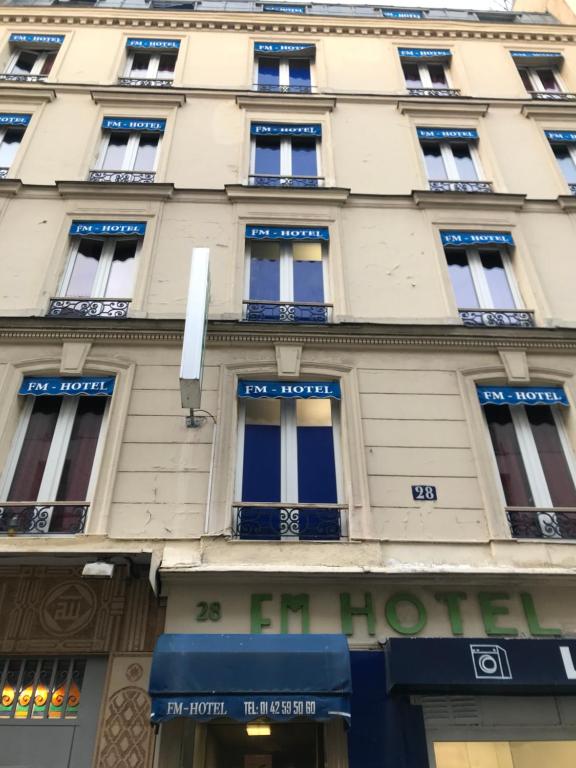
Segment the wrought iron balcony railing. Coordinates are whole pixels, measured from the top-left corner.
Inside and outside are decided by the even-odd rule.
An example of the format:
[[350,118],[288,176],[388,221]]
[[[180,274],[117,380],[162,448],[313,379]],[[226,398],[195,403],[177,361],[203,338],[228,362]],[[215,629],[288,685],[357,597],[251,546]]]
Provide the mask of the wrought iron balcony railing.
[[66,319],[81,318],[92,318],[96,319],[105,318],[121,319],[127,317],[131,299],[111,299],[72,297],[52,297],[50,301],[47,316]]
[[551,509],[529,508],[520,508],[514,507],[506,510],[512,536],[518,539],[532,538],[545,539],[559,539],[576,540],[576,508],[559,508]]
[[309,302],[294,302],[246,300],[242,302],[246,308],[245,316],[247,321],[299,323],[327,323],[328,315],[332,304]]
[[560,92],[538,91],[528,91],[529,95],[534,99],[543,100],[572,100],[576,99],[576,94],[572,93]]
[[247,540],[270,540],[291,539],[325,541],[340,540],[343,536],[343,517],[347,508],[343,505],[333,504],[298,504],[258,502],[235,502],[233,506],[233,522],[232,535],[236,538]]
[[312,176],[287,176],[267,174],[249,175],[249,184],[254,186],[277,187],[305,187],[307,188],[324,186],[324,177]]
[[413,96],[432,97],[460,97],[460,89],[455,89],[440,87],[438,88],[409,88],[408,91],[409,95]]
[[307,94],[314,93],[316,89],[310,85],[278,85],[254,84],[253,89],[259,92],[288,94],[292,93],[297,94]]
[[529,327],[535,327],[534,312],[530,310],[470,309],[460,309],[459,314],[464,326],[472,327],[520,327],[524,328]]
[[169,79],[147,78],[136,78],[122,77],[118,79],[118,83],[120,86],[131,87],[144,87],[167,88],[173,86],[173,80]]
[[4,73],[0,73],[0,81],[25,82],[32,83],[45,82],[47,75],[18,74]]
[[568,184],[571,194],[576,195],[576,184],[574,183],[570,183]]
[[90,170],[88,178],[88,182],[99,182],[133,184],[147,184],[154,183],[155,177],[155,172],[126,171],[116,170]]
[[439,180],[429,180],[430,190],[436,192],[459,192],[490,193],[493,191],[491,182],[483,181]]
[[12,502],[0,503],[0,535],[42,535],[46,534],[69,535],[82,533],[85,527],[89,506],[86,502],[65,501],[41,503],[35,502]]
[[10,169],[6,167],[0,167],[0,179],[5,178],[6,178],[8,173]]

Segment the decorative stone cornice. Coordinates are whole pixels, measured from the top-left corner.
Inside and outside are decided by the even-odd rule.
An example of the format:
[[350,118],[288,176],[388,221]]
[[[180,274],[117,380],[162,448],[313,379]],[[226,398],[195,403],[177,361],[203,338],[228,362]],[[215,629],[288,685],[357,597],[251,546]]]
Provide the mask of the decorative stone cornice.
[[119,198],[126,200],[138,199],[165,200],[171,198],[174,191],[174,185],[166,183],[136,184],[98,182],[56,181],[56,186],[59,194],[63,199],[88,198],[95,198],[100,199],[104,197]]
[[415,101],[400,100],[396,105],[401,114],[406,114],[414,117],[421,118],[429,117],[436,120],[443,117],[468,118],[478,119],[486,114],[489,108],[489,104],[487,100],[480,101],[469,99],[465,101],[449,100],[442,101],[437,100]]
[[426,190],[412,192],[412,198],[417,208],[458,208],[489,210],[494,209],[519,211],[524,207],[527,195],[493,193],[455,192],[435,192]]
[[287,94],[254,93],[249,95],[240,95],[236,97],[236,102],[239,107],[250,109],[256,109],[260,111],[284,111],[288,109],[294,110],[299,112],[316,113],[324,113],[333,111],[336,105],[336,98],[319,95],[295,95],[291,96]]
[[128,89],[115,87],[110,87],[106,89],[95,89],[90,91],[92,99],[96,104],[100,104],[106,106],[118,106],[123,107],[127,104],[134,107],[153,107],[173,108],[183,106],[186,101],[186,95],[183,93],[175,92],[159,89],[141,89],[137,92]]
[[343,205],[350,195],[350,190],[346,188],[330,187],[298,188],[274,187],[263,187],[243,185],[225,185],[225,191],[230,202],[273,202],[308,203],[313,202],[318,204]]
[[20,104],[25,103],[33,105],[51,102],[56,99],[56,92],[52,87],[30,85],[24,86],[20,84],[14,84],[2,83],[0,86],[0,98],[4,102],[12,100]]
[[523,105],[521,109],[521,114],[526,117],[539,121],[562,120],[573,121],[576,117],[576,102],[549,102],[543,101],[541,102],[531,102]]

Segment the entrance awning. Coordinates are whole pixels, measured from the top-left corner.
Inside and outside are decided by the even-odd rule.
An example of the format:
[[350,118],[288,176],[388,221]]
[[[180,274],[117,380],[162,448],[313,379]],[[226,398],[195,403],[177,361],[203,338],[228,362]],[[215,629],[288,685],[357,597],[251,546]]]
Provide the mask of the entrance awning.
[[164,634],[158,639],[153,657],[149,692],[152,699],[152,722],[156,723],[180,717],[187,717],[204,722],[224,717],[243,722],[259,719],[283,721],[301,717],[311,720],[326,720],[336,717],[350,718],[351,677],[348,645],[345,636],[336,635]]

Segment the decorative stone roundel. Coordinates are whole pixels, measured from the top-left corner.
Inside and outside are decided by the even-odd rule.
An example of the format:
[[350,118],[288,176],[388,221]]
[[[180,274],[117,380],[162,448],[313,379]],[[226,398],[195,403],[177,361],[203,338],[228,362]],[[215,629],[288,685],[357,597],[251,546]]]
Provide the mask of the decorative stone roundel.
[[80,632],[90,623],[96,611],[97,603],[94,593],[88,586],[74,582],[65,582],[50,590],[45,597],[40,608],[40,621],[43,627],[48,633],[60,637]]
[[148,696],[142,689],[135,687],[126,687],[116,692],[109,700],[102,736],[102,745],[97,768],[146,768],[149,759],[152,730],[149,723],[150,704]]

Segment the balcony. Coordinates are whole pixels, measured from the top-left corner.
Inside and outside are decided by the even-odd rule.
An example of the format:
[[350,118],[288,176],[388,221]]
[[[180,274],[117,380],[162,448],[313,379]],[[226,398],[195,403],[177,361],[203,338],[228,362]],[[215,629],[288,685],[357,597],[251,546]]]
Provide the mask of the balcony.
[[244,300],[246,321],[265,322],[296,323],[328,323],[328,315],[333,304],[309,302],[298,302],[266,301]]
[[464,326],[471,327],[498,327],[507,328],[518,327],[522,328],[535,327],[534,312],[530,310],[471,309],[459,309],[459,314]]
[[233,506],[233,520],[232,537],[243,540],[285,540],[332,541],[343,539],[343,517],[347,506],[335,504],[294,504],[266,502],[235,502]]
[[268,93],[289,94],[310,94],[316,92],[316,88],[310,85],[276,85],[254,84],[252,89],[258,92]]
[[572,93],[559,92],[543,91],[529,91],[528,93],[532,99],[543,100],[576,100],[576,94]]
[[140,184],[149,184],[154,183],[155,177],[155,172],[126,171],[118,170],[90,170],[88,178],[88,182],[105,183]]
[[6,178],[10,169],[6,167],[0,167],[0,179]]
[[483,181],[439,180],[430,180],[429,183],[430,190],[434,192],[454,192],[477,193],[493,193],[492,182]]
[[67,501],[46,503],[30,502],[11,502],[0,505],[0,535],[71,535],[83,533],[85,527],[89,506],[86,502],[73,502]]
[[16,82],[25,83],[42,83],[46,80],[47,76],[46,75],[18,74],[2,73],[0,76],[0,81]]
[[429,97],[452,98],[460,96],[460,89],[442,88],[409,88],[407,93],[411,96]]
[[324,186],[324,177],[312,176],[289,176],[273,175],[269,174],[265,175],[249,175],[249,183],[251,186],[272,187],[310,188]]
[[507,508],[506,513],[513,538],[520,539],[539,539],[576,540],[576,508],[541,509],[533,508]]
[[86,318],[91,319],[117,319],[126,318],[131,300],[127,299],[109,299],[78,297],[52,297],[50,301],[47,316],[55,318],[70,319]]
[[118,79],[118,85],[126,87],[142,87],[165,88],[173,87],[173,79],[143,78],[136,78],[122,77]]

